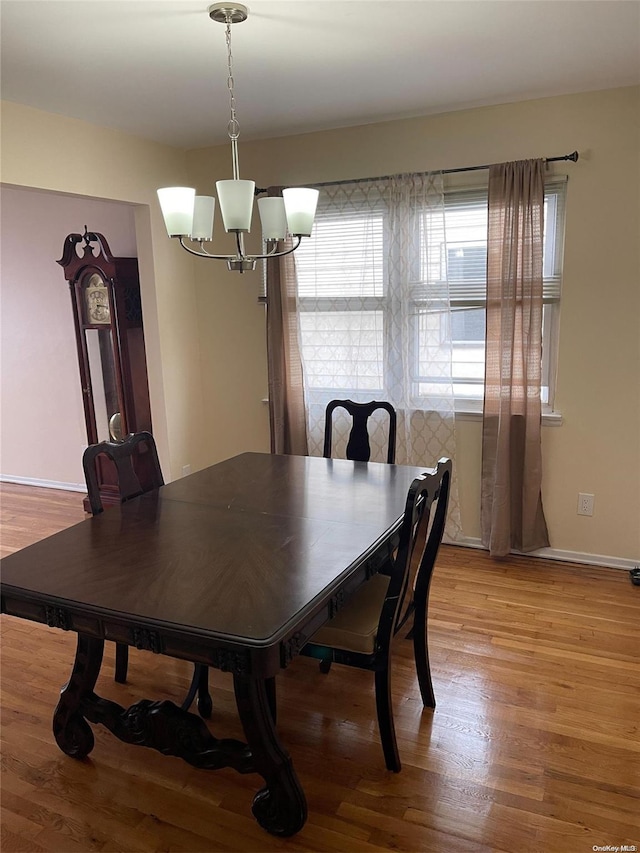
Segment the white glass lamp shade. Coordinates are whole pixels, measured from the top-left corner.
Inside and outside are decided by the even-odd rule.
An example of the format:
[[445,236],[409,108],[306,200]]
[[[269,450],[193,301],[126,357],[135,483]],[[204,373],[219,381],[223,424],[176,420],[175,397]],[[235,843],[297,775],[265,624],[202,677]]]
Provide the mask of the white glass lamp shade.
[[195,189],[188,187],[165,187],[157,190],[158,196],[164,219],[167,232],[170,237],[191,235],[193,225]]
[[215,182],[224,226],[226,231],[250,232],[255,185],[255,181],[243,180],[224,180]]
[[287,223],[284,201],[282,197],[266,197],[258,199],[258,206],[262,227],[263,239],[268,240],[281,240],[286,237]]
[[312,230],[319,193],[317,189],[303,188],[289,188],[282,191],[286,212],[288,227],[291,234],[297,236],[310,236]]
[[195,199],[193,217],[193,224],[191,234],[191,239],[195,240],[208,241],[212,240],[215,203],[215,198],[208,196],[196,196]]

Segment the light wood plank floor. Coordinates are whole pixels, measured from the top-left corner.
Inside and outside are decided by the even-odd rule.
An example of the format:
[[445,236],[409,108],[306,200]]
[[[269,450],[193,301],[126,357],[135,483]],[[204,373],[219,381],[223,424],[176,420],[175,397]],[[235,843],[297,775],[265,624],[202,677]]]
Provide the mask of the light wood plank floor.
[[[75,635],[2,616],[2,852],[55,851],[62,853],[145,851],[424,851],[462,853],[586,853],[604,846],[640,845],[640,671],[640,588],[633,587],[626,572],[520,558],[497,562],[474,550],[444,547],[434,576],[430,612],[431,657],[438,707],[434,713],[422,709],[413,668],[410,642],[401,641],[396,648],[394,694],[402,773],[395,775],[385,770],[377,733],[372,676],[337,666],[323,676],[314,661],[300,657],[278,678],[279,727],[309,800],[309,822],[295,838],[280,841],[262,832],[250,815],[250,802],[260,779],[231,771],[201,772],[176,759],[124,744],[96,726],[96,745],[88,760],[77,762],[60,753],[51,734],[51,716],[75,653]],[[83,519],[81,495],[5,485],[2,489],[2,553],[7,553]],[[182,700],[192,672],[187,663],[132,650],[128,685],[113,683],[113,645],[109,643],[97,691],[125,706],[144,696]],[[230,676],[213,672],[214,733],[242,738],[236,717]]]

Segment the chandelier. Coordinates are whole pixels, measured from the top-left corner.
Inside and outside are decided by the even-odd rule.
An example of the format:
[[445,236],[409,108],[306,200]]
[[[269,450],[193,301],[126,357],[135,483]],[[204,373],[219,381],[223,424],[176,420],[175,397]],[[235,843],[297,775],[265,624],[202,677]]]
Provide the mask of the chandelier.
[[[156,190],[169,237],[178,238],[182,247],[195,256],[226,261],[229,269],[243,272],[254,269],[257,260],[282,256],[297,250],[303,236],[310,236],[314,220],[319,190],[298,187],[283,190],[282,197],[265,197],[257,200],[265,249],[262,254],[246,254],[244,244],[244,234],[250,231],[254,196],[256,192],[254,180],[240,180],[238,152],[239,124],[236,116],[231,39],[231,25],[245,21],[248,13],[245,5],[222,2],[209,7],[209,15],[212,20],[225,24],[228,73],[227,82],[230,101],[230,118],[228,124],[228,134],[231,144],[233,179],[216,181],[217,196],[225,231],[236,234],[236,254],[217,255],[207,251],[205,244],[212,241],[215,201],[214,197],[196,195],[196,189],[189,187],[167,187]],[[288,233],[293,238],[291,247],[278,252],[278,242],[286,238]]]

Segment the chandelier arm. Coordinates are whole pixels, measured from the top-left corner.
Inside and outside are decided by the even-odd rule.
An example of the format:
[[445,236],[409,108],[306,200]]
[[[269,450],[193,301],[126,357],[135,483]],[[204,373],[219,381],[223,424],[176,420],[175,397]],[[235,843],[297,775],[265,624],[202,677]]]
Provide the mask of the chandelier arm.
[[[279,240],[278,242],[278,239],[268,240],[264,242],[266,242],[267,250],[265,257],[272,257],[276,254]],[[271,249],[268,247],[272,243]]]
[[[251,256],[251,260],[258,260],[267,259],[284,256],[293,252],[297,249],[300,244],[302,239],[300,235],[296,235],[297,242],[291,248],[278,252],[270,252],[266,254],[263,254]],[[277,241],[276,246],[277,248]]]
[[237,256],[233,255],[217,255],[206,252],[200,243],[200,251],[194,250],[184,242],[185,238],[181,236],[179,239],[180,245],[188,252],[198,257],[210,258],[228,261],[235,260]]

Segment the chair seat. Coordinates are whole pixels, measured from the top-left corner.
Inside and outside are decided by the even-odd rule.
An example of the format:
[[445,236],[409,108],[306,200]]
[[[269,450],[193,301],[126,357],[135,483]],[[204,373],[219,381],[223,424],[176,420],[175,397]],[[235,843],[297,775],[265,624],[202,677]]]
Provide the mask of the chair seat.
[[357,653],[373,654],[381,611],[390,580],[388,576],[376,574],[358,588],[346,605],[325,625],[314,634],[310,642],[317,645],[327,646]]

